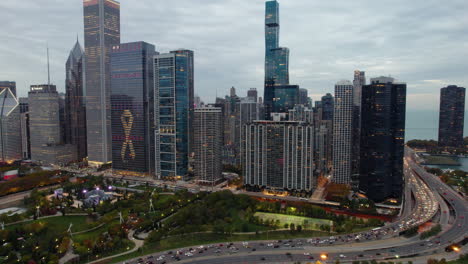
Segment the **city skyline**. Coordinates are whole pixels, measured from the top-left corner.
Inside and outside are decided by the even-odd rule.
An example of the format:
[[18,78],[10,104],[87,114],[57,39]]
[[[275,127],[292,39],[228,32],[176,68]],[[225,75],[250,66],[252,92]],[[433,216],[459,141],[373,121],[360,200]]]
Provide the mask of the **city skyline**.
[[[290,73],[291,83],[296,83],[308,90],[314,101],[327,92],[331,92],[336,81],[344,78],[351,79],[353,70],[358,69],[366,71],[368,77],[387,75],[397,76],[408,83],[408,109],[438,110],[439,89],[451,84],[466,87],[467,80],[462,71],[466,63],[462,59],[466,53],[462,44],[467,42],[462,26],[466,20],[461,12],[468,4],[456,0],[440,9],[434,6],[437,2],[407,4],[403,7],[389,7],[385,16],[374,16],[372,10],[377,10],[378,5],[365,0],[354,3],[340,3],[340,7],[332,3],[310,3],[306,1],[280,2],[281,6],[282,41],[291,49],[290,62]],[[264,25],[263,21],[264,1],[230,1],[219,3],[207,0],[202,7],[189,2],[178,7],[173,3],[154,3],[147,1],[130,5],[128,1],[122,0],[122,42],[134,41],[142,39],[154,44],[159,51],[166,52],[176,47],[192,49],[197,53],[195,92],[208,102],[214,101],[215,89],[221,95],[227,93],[229,87],[235,86],[240,94],[246,93],[249,88],[256,87],[259,93],[263,95],[263,78]],[[0,66],[6,80],[16,81],[19,97],[26,96],[30,84],[44,83],[47,77],[45,64],[46,42],[49,42],[51,54],[51,80],[62,93],[65,85],[63,63],[66,59],[71,45],[75,42],[77,33],[82,44],[82,0],[59,6],[50,0],[40,4],[42,9],[56,14],[55,16],[41,17],[42,27],[34,32],[25,30],[20,23],[6,24],[4,33],[11,39],[10,44],[1,44],[0,49],[6,49],[13,45],[15,50],[3,53],[6,61],[13,61],[8,65]],[[20,4],[9,2],[0,3],[1,9],[6,11],[6,17],[12,14],[27,21],[35,18],[36,14],[32,13],[37,3],[25,1]],[[318,16],[317,23],[305,26],[299,22],[307,16]],[[199,30],[204,26],[212,28],[216,33]],[[190,24],[183,16],[191,9]],[[459,39],[456,44],[445,40],[455,36]],[[416,14],[411,12],[422,8],[428,12]],[[233,19],[247,21],[233,26]],[[221,31],[217,29],[228,25],[230,30]],[[13,36],[17,31],[23,32],[22,36]],[[424,20],[425,16],[431,16],[431,21]],[[186,25],[183,31],[174,30]],[[351,22],[346,19],[359,17]],[[142,28],[154,28],[151,32]],[[239,46],[243,47],[239,56]],[[30,74],[21,74],[24,70]],[[228,77],[224,72],[232,73]],[[204,8],[196,13],[197,8]],[[344,19],[336,19],[339,15]],[[180,22],[168,26],[175,21]],[[142,27],[146,23],[150,27]]]

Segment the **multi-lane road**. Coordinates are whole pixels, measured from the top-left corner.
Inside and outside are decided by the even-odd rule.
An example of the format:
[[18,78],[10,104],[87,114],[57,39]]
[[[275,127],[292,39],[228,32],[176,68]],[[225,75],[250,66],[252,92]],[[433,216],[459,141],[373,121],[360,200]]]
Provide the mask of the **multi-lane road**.
[[[359,260],[371,260],[398,259],[405,258],[409,259],[428,258],[433,255],[445,254],[448,258],[456,257],[456,253],[445,253],[445,249],[467,237],[468,202],[436,177],[428,173],[413,160],[414,154],[411,150],[407,148],[405,160],[406,191],[403,211],[397,221],[389,224],[377,230],[341,236],[316,238],[298,239],[283,241],[254,241],[246,243],[239,242],[208,245],[190,248],[184,248],[146,256],[124,262],[128,263],[202,263],[206,264],[243,263],[293,263],[297,261],[306,261],[326,259],[331,263],[338,259],[343,263]],[[402,231],[427,222],[434,218],[444,226],[443,231],[435,237],[422,241],[418,237],[409,239],[398,237],[398,234]]]

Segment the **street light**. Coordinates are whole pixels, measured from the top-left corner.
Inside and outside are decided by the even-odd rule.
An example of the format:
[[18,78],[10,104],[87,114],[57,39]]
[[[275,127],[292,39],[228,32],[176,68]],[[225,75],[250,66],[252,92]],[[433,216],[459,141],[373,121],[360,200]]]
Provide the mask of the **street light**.
[[328,259],[328,255],[324,253],[323,252],[320,256],[320,259],[324,261]]

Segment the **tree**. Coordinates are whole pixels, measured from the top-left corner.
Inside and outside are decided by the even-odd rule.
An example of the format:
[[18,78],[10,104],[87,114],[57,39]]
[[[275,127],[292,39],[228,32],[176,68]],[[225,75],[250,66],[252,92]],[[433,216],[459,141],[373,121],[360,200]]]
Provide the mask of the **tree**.
[[295,231],[295,224],[293,223],[290,224],[290,229],[291,231]]
[[302,231],[302,226],[300,225],[299,224],[296,228],[297,231],[300,232]]

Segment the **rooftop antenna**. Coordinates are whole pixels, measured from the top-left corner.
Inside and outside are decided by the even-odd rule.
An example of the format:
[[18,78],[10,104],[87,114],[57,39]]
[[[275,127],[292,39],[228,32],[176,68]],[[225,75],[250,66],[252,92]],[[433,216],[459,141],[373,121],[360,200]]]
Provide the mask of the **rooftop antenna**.
[[47,42],[47,62],[48,78],[48,88],[50,91],[50,69],[49,54],[49,47]]

